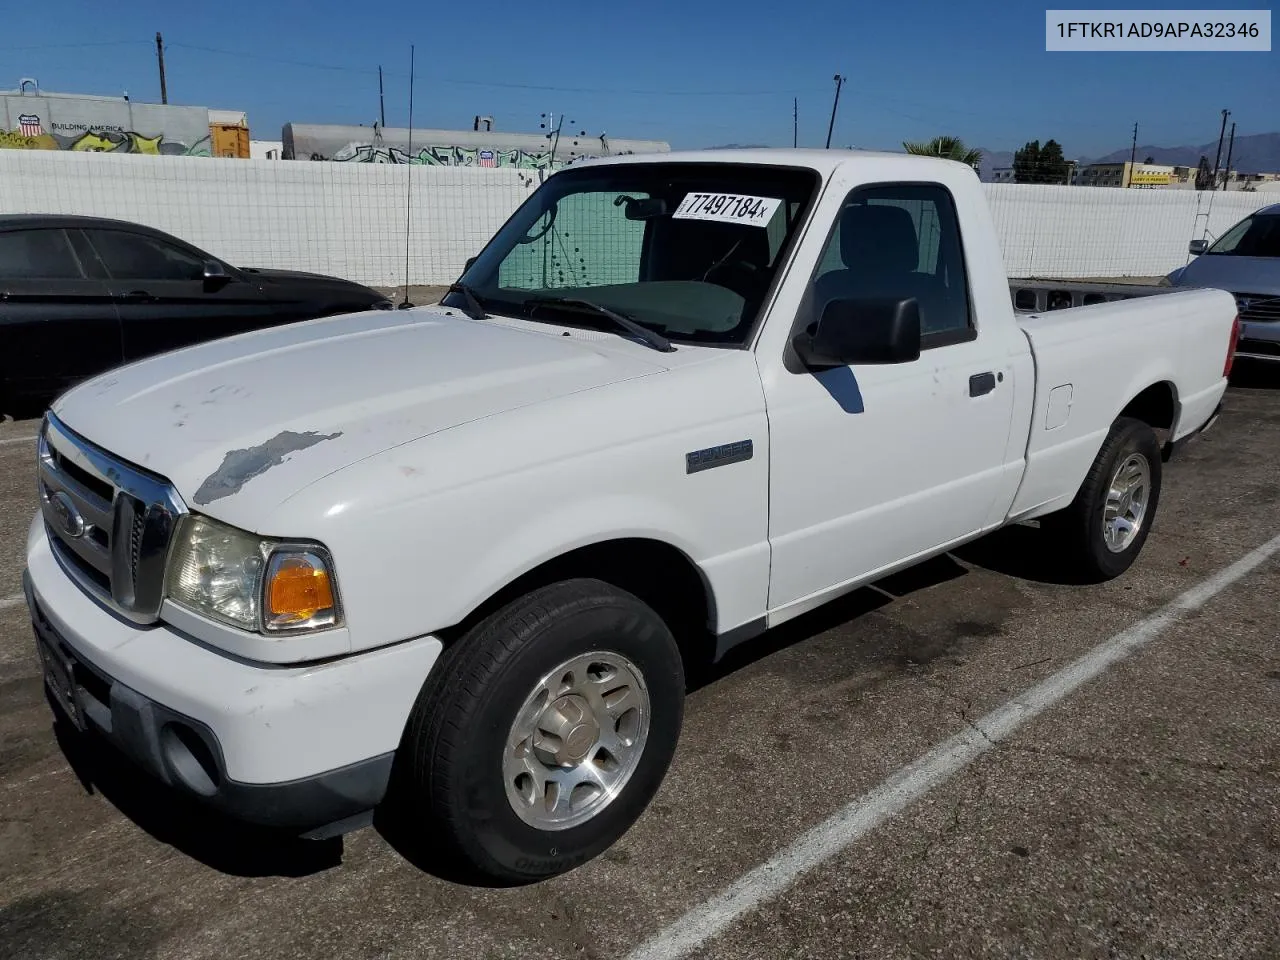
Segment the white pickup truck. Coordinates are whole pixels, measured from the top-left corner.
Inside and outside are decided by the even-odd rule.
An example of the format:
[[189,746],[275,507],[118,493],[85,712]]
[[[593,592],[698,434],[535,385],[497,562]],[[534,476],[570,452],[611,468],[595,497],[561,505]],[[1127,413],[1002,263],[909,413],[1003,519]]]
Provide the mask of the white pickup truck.
[[1040,518],[1046,548],[1098,580],[1120,575],[1139,554],[1158,510],[1162,459],[1214,418],[1224,395],[1238,312],[1229,293],[1204,289],[1015,318],[991,219],[975,172],[957,163],[903,155],[765,150],[692,153],[584,162],[548,177],[490,241],[439,306],[341,316],[231,337],[122,367],[64,393],[45,416],[37,451],[41,508],[30,527],[24,583],[51,698],[63,720],[102,736],[159,779],[241,819],[325,837],[369,823],[374,809],[396,809],[413,842],[494,879],[521,883],[565,871],[601,853],[630,827],[660,787],[681,731],[686,669],[868,582],[1009,524]]

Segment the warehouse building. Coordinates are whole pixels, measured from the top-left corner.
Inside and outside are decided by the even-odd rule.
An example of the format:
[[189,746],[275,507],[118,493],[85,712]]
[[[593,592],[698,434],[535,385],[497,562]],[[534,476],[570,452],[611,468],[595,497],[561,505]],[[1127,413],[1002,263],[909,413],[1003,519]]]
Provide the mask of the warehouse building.
[[669,144],[662,141],[640,140],[563,133],[559,135],[508,133],[479,128],[485,118],[478,118],[474,130],[413,129],[401,128],[286,123],[282,130],[283,159],[375,163],[414,163],[443,166],[507,167],[537,170],[564,165],[586,157],[669,152]]

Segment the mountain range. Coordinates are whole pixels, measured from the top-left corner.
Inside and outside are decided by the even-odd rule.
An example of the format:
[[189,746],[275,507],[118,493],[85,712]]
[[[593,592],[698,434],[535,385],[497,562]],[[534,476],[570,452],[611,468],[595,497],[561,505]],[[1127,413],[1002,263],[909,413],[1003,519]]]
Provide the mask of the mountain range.
[[[1280,172],[1280,132],[1236,136],[1231,154],[1231,167],[1242,173],[1261,173]],[[1206,156],[1212,166],[1219,144],[1216,140],[1197,146],[1173,146],[1139,145],[1135,154],[1140,163],[1150,156],[1155,164],[1197,166],[1201,156]],[[991,181],[993,169],[1012,167],[1015,152],[980,149],[983,155],[979,170],[982,181]],[[1078,155],[1074,158],[1081,164],[1104,162],[1119,162],[1130,159],[1131,148],[1127,147],[1093,158]],[[763,144],[728,143],[711,146],[705,149],[738,149],[767,146]],[[1226,165],[1228,144],[1225,140],[1222,147],[1222,165]],[[897,147],[889,149],[897,153]]]
[[[1231,158],[1231,168],[1243,173],[1274,172],[1280,171],[1280,132],[1235,137]],[[1172,146],[1138,145],[1135,155],[1140,163],[1150,156],[1156,164],[1196,166],[1201,156],[1206,156],[1212,167],[1219,144],[1216,140],[1197,146]],[[988,182],[994,169],[1012,166],[1014,153],[1010,151],[996,151],[980,148],[983,154],[980,170],[981,179]],[[1127,147],[1093,158],[1080,156],[1074,157],[1082,164],[1105,162],[1121,162],[1130,159],[1131,147]],[[1222,151],[1222,166],[1227,162],[1227,144],[1224,140]]]

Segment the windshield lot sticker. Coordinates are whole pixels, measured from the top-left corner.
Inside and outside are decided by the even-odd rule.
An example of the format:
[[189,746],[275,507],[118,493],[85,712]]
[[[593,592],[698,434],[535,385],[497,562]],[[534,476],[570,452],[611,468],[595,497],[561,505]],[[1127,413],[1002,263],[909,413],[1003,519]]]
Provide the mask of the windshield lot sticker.
[[748,224],[763,227],[767,225],[781,202],[780,198],[772,198],[720,193],[691,193],[686,195],[673,215],[673,219],[688,219]]

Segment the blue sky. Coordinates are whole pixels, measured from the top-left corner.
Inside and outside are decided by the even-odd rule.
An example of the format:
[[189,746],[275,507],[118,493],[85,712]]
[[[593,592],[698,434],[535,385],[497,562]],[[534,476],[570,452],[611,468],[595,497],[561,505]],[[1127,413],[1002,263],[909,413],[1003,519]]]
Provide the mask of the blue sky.
[[1072,54],[1044,52],[1044,6],[978,3],[974,0],[878,3],[663,0],[643,4],[575,3],[545,5],[501,3],[341,2],[334,0],[224,0],[216,4],[147,0],[110,4],[77,0],[9,4],[0,46],[0,87],[14,87],[21,76],[35,76],[46,90],[117,95],[125,90],[136,100],[159,100],[153,37],[158,29],[165,37],[170,102],[247,110],[254,138],[277,139],[283,122],[373,122],[377,117],[377,66],[385,67],[387,124],[406,122],[409,43],[417,44],[415,125],[465,129],[476,113],[494,116],[500,130],[536,131],[541,112],[562,113],[590,134],[666,139],[677,149],[735,142],[790,146],[792,96],[799,97],[800,144],[823,145],[837,71],[846,76],[832,145],[896,149],[901,141],[949,133],[990,149],[1013,149],[1029,139],[1057,138],[1071,155],[1095,155],[1127,145],[1136,120],[1140,144],[1177,145],[1216,141],[1222,108],[1231,108],[1238,136],[1280,130],[1280,53]]

